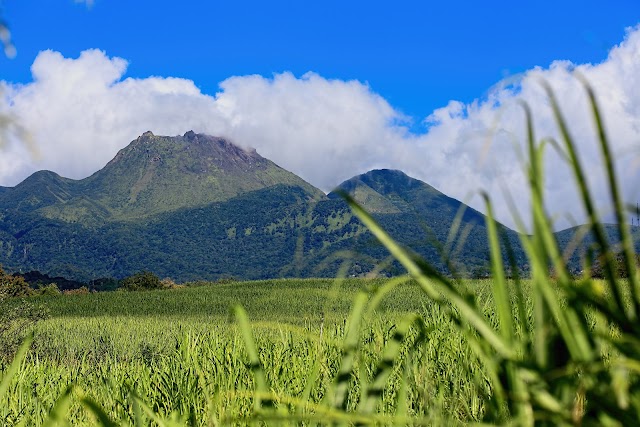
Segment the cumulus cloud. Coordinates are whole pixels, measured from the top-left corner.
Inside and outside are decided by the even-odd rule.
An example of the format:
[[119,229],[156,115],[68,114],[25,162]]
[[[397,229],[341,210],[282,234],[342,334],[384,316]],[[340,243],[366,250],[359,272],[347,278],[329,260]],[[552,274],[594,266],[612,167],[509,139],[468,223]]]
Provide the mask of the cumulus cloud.
[[[500,220],[513,225],[502,191],[506,189],[523,212],[529,197],[518,150],[522,151],[525,132],[524,115],[516,100],[524,100],[533,110],[537,137],[557,137],[558,133],[540,79],[550,83],[567,118],[601,207],[606,210],[608,199],[601,170],[601,162],[586,97],[574,75],[576,71],[587,78],[594,87],[615,152],[626,199],[633,203],[640,195],[635,184],[640,176],[640,28],[630,29],[624,41],[610,51],[608,57],[600,64],[573,64],[564,60],[525,72],[518,79],[500,82],[482,98],[466,105],[454,100],[425,119],[429,130],[421,134],[409,132],[408,119],[365,84],[358,81],[329,80],[311,72],[299,77],[286,72],[269,78],[261,76],[234,76],[220,83],[220,91],[212,96],[202,93],[192,81],[175,78],[152,77],[141,79],[124,78],[127,66],[125,59],[111,58],[100,50],[88,50],[73,60],[53,51],[40,52],[32,67],[33,81],[25,86],[0,81],[0,114],[15,117],[30,133],[41,155],[37,158],[29,155],[23,144],[12,140],[0,157],[0,185],[14,185],[36,169],[51,169],[67,177],[82,178],[98,170],[129,142],[148,129],[163,135],[175,135],[190,130],[228,137],[240,145],[257,148],[258,152],[326,191],[355,174],[382,167],[400,169],[450,195],[482,210],[481,199],[468,197],[482,189],[493,195]],[[547,160],[546,190],[550,212],[558,216],[557,228],[571,225],[567,213],[580,222],[583,218],[569,171],[560,156],[549,154]]]
[[[612,220],[609,197],[593,120],[584,89],[575,74],[583,75],[594,88],[598,102],[603,114],[605,126],[617,160],[618,173],[626,200],[633,204],[640,196],[637,185],[640,175],[640,27],[629,30],[624,41],[610,51],[608,57],[600,64],[576,64],[566,61],[556,61],[547,68],[537,67],[521,75],[517,82],[502,82],[490,91],[485,99],[465,105],[455,102],[435,112],[428,120],[433,123],[430,132],[419,137],[427,152],[437,155],[441,152],[441,161],[435,163],[441,169],[430,177],[430,182],[446,193],[462,198],[465,191],[474,187],[486,190],[495,198],[501,219],[508,223],[512,223],[505,200],[501,196],[502,188],[507,188],[519,208],[526,209],[528,196],[521,163],[517,159],[516,151],[524,149],[525,124],[522,109],[518,107],[516,100],[526,101],[533,113],[536,135],[539,139],[549,137],[559,140],[559,133],[541,82],[546,81],[551,87],[568,122],[589,181],[605,219]],[[565,162],[551,150],[546,157],[546,192],[549,213],[555,214],[557,227],[562,228],[584,220],[584,212],[580,209],[573,178]],[[460,173],[446,173],[447,165]]]

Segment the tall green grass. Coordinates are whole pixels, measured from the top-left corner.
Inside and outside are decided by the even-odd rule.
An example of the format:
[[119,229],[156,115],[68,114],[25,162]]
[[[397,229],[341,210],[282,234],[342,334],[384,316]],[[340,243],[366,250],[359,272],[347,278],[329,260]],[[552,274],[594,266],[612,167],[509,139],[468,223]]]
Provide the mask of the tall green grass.
[[[602,258],[606,281],[595,282],[587,275],[576,279],[568,273],[562,254],[553,234],[552,223],[545,210],[543,188],[544,181],[542,163],[544,144],[535,143],[531,113],[527,106],[523,105],[527,117],[529,162],[528,171],[534,234],[527,235],[522,224],[521,241],[532,269],[530,302],[522,291],[520,281],[506,282],[501,247],[489,197],[485,196],[494,286],[493,292],[497,325],[485,316],[474,300],[451,280],[439,274],[395,243],[375,222],[371,216],[351,200],[350,204],[357,215],[421,285],[426,295],[443,307],[466,334],[470,345],[481,360],[491,381],[491,394],[487,397],[483,420],[491,423],[570,425],[637,425],[640,421],[640,384],[638,375],[640,358],[640,298],[634,251],[609,145],[595,97],[591,88],[584,83],[591,107],[622,248],[621,255],[629,275],[628,282],[615,277],[615,260],[617,252],[607,239],[586,179],[586,173],[576,152],[576,146],[552,90],[544,85],[561,135],[560,144],[552,141],[567,159],[588,218],[585,230],[595,236],[595,250]],[[533,314],[531,319],[526,314],[530,303]]]
[[[327,392],[333,389],[345,355],[342,350],[350,304],[335,302],[323,317],[322,312],[332,291],[330,281],[285,280],[266,283],[252,283],[132,294],[118,293],[42,297],[38,301],[48,308],[53,316],[37,325],[31,347],[17,376],[12,380],[5,405],[0,405],[0,419],[7,424],[22,420],[28,425],[42,425],[58,398],[73,384],[67,418],[72,425],[97,425],[92,410],[82,404],[81,397],[88,397],[97,402],[109,418],[120,425],[146,425],[152,418],[142,409],[136,422],[135,407],[139,400],[163,420],[178,415],[195,419],[184,423],[198,425],[245,423],[255,416],[254,388],[259,365],[272,398],[272,406],[300,418],[309,417],[326,406],[337,417],[346,410],[331,409],[338,403]],[[355,352],[351,353],[353,370],[343,394],[342,403],[350,412],[358,406],[363,385],[378,378],[371,392],[379,406],[362,410],[383,418],[395,414],[399,395],[404,393],[406,415],[436,424],[476,420],[481,409],[474,383],[466,378],[463,361],[480,367],[472,352],[464,347],[464,338],[442,311],[427,302],[419,302],[420,290],[414,282],[392,291],[373,312],[368,298]],[[227,311],[214,313],[218,303],[186,305],[175,316],[151,315],[151,308],[165,303],[186,302],[196,293],[209,302],[217,295],[221,300],[243,299],[251,324],[242,328]],[[387,345],[396,337],[418,338],[399,321],[415,312],[420,312],[430,337],[414,351]],[[395,282],[386,280],[349,280],[342,284],[339,297],[352,301],[363,286],[391,290]],[[399,351],[412,360],[406,369],[386,367]],[[246,348],[242,335],[251,329],[260,365]],[[272,293],[280,296],[281,315],[275,302],[264,303],[265,294],[260,284],[268,286]],[[308,285],[323,295],[313,303],[306,300]],[[296,323],[289,322],[290,312],[297,309],[302,313]],[[476,285],[489,296],[489,282],[477,281]],[[268,410],[268,396],[260,402],[261,412]],[[137,307],[144,315],[134,315],[131,307]],[[129,297],[128,306],[122,307],[123,297]]]
[[[585,260],[586,275],[576,278],[568,273],[545,209],[542,160],[545,145],[535,140],[531,115],[525,104],[529,159],[528,172],[534,233],[520,235],[532,271],[530,280],[507,279],[505,270],[517,271],[517,265],[504,265],[503,253],[507,253],[494,220],[490,198],[485,196],[491,257],[492,279],[484,295],[466,283],[439,274],[434,268],[396,243],[361,206],[345,195],[353,211],[410,274],[355,291],[347,319],[324,317],[344,300],[339,291],[343,281],[338,279],[320,316],[303,325],[252,319],[244,301],[237,301],[233,313],[237,325],[200,330],[188,329],[176,334],[173,349],[146,343],[134,349],[119,349],[108,331],[117,325],[97,316],[93,321],[104,322],[103,334],[93,343],[94,353],[54,354],[58,345],[37,338],[30,356],[28,339],[1,376],[0,399],[9,406],[0,411],[6,423],[57,425],[79,424],[124,425],[216,425],[231,424],[330,425],[445,425],[474,422],[515,425],[636,425],[640,423],[640,291],[633,247],[609,145],[592,90],[585,83],[601,151],[622,249],[618,252],[607,239],[572,138],[552,91],[546,88],[562,139],[550,144],[562,152],[575,176],[577,190],[589,218],[584,231],[594,236],[606,279],[594,282],[588,274],[590,264]],[[383,302],[407,287],[409,276],[420,289],[423,308],[380,315]],[[630,276],[624,282],[615,276],[616,256],[621,256]],[[48,379],[58,377],[57,387],[39,387]]]

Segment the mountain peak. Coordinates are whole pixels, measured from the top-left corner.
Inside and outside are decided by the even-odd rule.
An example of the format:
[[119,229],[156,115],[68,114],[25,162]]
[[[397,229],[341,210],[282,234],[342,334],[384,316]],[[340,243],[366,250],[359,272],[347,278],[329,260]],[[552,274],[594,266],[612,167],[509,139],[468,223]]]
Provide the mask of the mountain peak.
[[340,187],[348,187],[343,189],[348,192],[350,187],[361,185],[366,185],[378,192],[384,195],[394,193],[403,192],[418,187],[424,187],[433,188],[429,185],[417,179],[410,177],[400,170],[386,169],[377,169],[364,173],[344,182]]
[[410,187],[413,181],[417,181],[398,170],[380,169],[370,171],[352,178],[340,184],[333,192],[329,194],[330,198],[338,197],[338,192],[346,192],[360,204],[372,213],[383,213],[388,214],[402,212],[403,204],[399,205],[388,197],[391,193],[399,191],[391,187]]
[[[263,167],[271,162],[259,155],[255,149],[245,149],[224,138],[196,133],[191,130],[180,136],[164,136],[156,135],[150,131],[145,132],[134,140],[126,147],[118,152],[116,156],[105,167],[109,169],[122,162],[128,163],[128,167],[136,168],[147,162],[164,162],[170,158],[181,163],[185,173],[208,173],[232,169],[236,172],[240,169],[245,170]],[[137,166],[131,165],[132,161],[138,164]]]
[[160,213],[195,207],[228,200],[244,193],[277,185],[300,186],[311,200],[325,197],[322,192],[292,173],[281,168],[252,149],[245,149],[224,138],[200,134],[190,131],[181,136],[161,136],[147,130],[117,154],[103,169],[80,181],[71,181],[47,172],[36,173],[24,182],[40,188],[35,194],[41,193],[46,189],[48,197],[29,200],[29,206],[46,208],[46,217],[91,223],[109,220],[126,220],[146,217]]
[[427,184],[421,181],[411,177],[399,170],[387,169],[376,169],[356,176],[343,182],[333,191],[329,195],[330,198],[334,198],[339,197],[338,192],[345,192],[351,195],[355,200],[373,213],[396,213],[401,211],[404,203],[398,203],[398,198],[415,189],[421,189],[435,195],[440,193]]
[[[435,209],[445,212],[451,212],[455,213],[462,203],[445,195],[423,181],[413,178],[398,170],[380,169],[370,171],[352,178],[339,185],[328,197],[333,198],[339,197],[338,193],[342,191],[348,193],[360,204],[372,213],[386,214],[404,212],[418,208],[426,211]],[[482,221],[480,214],[472,209],[468,209],[465,215],[466,220]]]
[[70,194],[71,188],[76,181],[64,178],[54,172],[47,170],[42,170],[36,172],[14,187],[6,188],[1,192],[0,205],[8,206],[21,210],[32,211],[36,209],[40,209],[53,204],[68,200],[71,196]]

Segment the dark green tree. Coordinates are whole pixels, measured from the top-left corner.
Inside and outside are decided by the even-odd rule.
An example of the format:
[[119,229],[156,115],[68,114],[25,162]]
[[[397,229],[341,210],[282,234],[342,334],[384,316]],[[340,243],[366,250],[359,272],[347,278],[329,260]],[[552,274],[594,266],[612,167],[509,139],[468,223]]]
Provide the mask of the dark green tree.
[[38,288],[36,292],[41,295],[59,295],[62,293],[58,287],[56,283],[51,283],[47,285],[42,285]]
[[159,289],[163,289],[164,286],[158,276],[153,273],[146,271],[142,271],[130,276],[125,278],[121,281],[120,288],[130,291],[152,290]]
[[47,318],[47,312],[41,307],[34,304],[32,300],[24,299],[11,300],[16,297],[26,297],[36,293],[22,277],[6,274],[0,265],[0,363],[6,362],[12,358],[16,350],[26,335],[38,321]]
[[0,265],[0,299],[16,297],[25,297],[33,295],[34,291],[24,279],[23,277],[10,275],[5,273]]

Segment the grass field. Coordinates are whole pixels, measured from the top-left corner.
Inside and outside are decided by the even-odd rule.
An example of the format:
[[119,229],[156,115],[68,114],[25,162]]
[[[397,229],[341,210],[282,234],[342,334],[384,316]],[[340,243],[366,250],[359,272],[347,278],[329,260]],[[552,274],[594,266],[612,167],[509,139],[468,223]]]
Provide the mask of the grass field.
[[[190,425],[209,425],[243,419],[251,414],[255,382],[246,348],[230,309],[235,303],[244,306],[248,314],[265,374],[271,390],[282,399],[277,405],[287,405],[289,412],[309,414],[315,412],[308,402],[320,403],[330,387],[336,387],[335,378],[344,355],[343,339],[348,316],[358,290],[379,288],[389,281],[352,279],[335,286],[332,280],[281,280],[210,285],[172,290],[141,292],[124,292],[38,297],[33,302],[47,309],[50,317],[36,325],[34,342],[19,373],[10,384],[8,405],[0,405],[0,422],[8,426],[20,421],[30,425],[42,425],[57,400],[73,383],[76,396],[85,395],[100,405],[114,421],[137,425],[134,392],[150,411],[162,417],[183,416]],[[419,346],[404,345],[400,351],[405,353],[394,366],[376,410],[382,416],[399,412],[435,423],[479,420],[483,403],[480,396],[488,391],[479,363],[458,330],[436,304],[431,304],[415,283],[404,283],[386,296],[374,313],[365,312],[345,406],[352,409],[361,402],[359,392],[372,377],[399,322],[409,313],[422,313],[429,334]],[[68,416],[72,425],[95,424],[94,416],[76,401],[69,409]],[[488,295],[490,281],[467,283]],[[139,421],[146,425],[150,417],[141,411]]]

